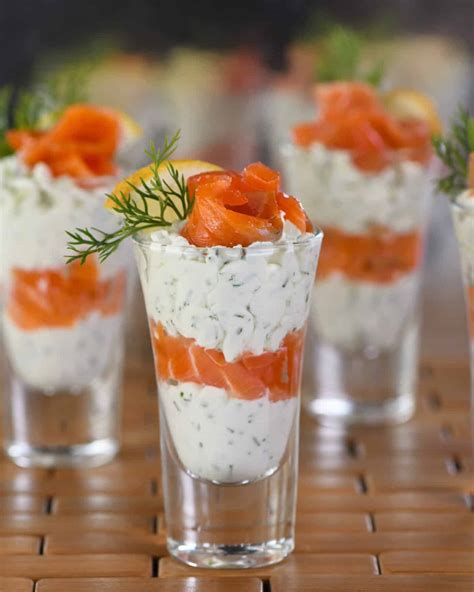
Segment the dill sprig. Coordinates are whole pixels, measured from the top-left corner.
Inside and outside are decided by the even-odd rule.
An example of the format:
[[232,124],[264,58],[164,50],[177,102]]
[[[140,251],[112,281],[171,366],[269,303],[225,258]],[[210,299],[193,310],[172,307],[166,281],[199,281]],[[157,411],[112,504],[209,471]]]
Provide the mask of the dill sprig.
[[379,60],[369,68],[364,66],[362,56],[365,40],[363,35],[347,27],[336,25],[331,28],[323,39],[321,57],[317,70],[317,80],[323,82],[357,80],[368,83],[376,87],[380,87],[385,71],[384,60]]
[[[150,170],[152,175],[149,180],[140,179],[140,185],[129,182],[130,192],[117,194],[112,193],[107,195],[108,199],[113,202],[112,210],[122,217],[122,224],[116,231],[108,233],[96,228],[76,228],[74,232],[67,231],[69,238],[68,249],[74,254],[67,256],[67,262],[79,261],[83,264],[89,255],[97,254],[101,263],[108,258],[119,246],[127,238],[139,232],[154,228],[167,227],[172,224],[167,218],[167,214],[172,212],[178,220],[185,220],[192,209],[194,198],[190,196],[184,176],[168,161],[170,157],[176,150],[180,135],[179,130],[171,139],[165,138],[163,148],[157,149],[152,143],[151,148],[145,152],[151,158]],[[170,177],[171,181],[163,177],[160,169],[164,163]],[[150,212],[150,204],[154,204],[153,213]]]
[[439,180],[437,186],[439,191],[446,194],[451,197],[455,197],[460,193],[467,188],[468,164],[470,154],[474,152],[474,117],[470,116],[467,110],[460,106],[457,114],[452,123],[450,133],[445,136],[435,136],[432,141],[435,151],[438,156],[447,168],[447,174]]
[[86,81],[87,71],[83,68],[78,68],[64,73],[53,76],[31,89],[22,89],[15,92],[11,86],[7,86],[0,89],[0,157],[7,156],[13,152],[6,141],[5,134],[10,129],[40,130],[55,124],[67,107],[75,103],[86,101]]

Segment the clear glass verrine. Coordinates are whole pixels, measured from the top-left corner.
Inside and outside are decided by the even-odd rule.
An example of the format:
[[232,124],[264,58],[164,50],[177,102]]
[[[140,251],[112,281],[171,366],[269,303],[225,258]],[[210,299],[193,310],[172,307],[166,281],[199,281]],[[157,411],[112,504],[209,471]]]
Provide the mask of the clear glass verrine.
[[414,413],[418,356],[419,297],[425,233],[430,193],[428,167],[406,160],[395,161],[378,172],[365,172],[356,167],[349,152],[325,148],[321,143],[307,148],[289,145],[282,148],[282,163],[289,191],[300,198],[312,221],[321,227],[325,236],[312,303],[308,331],[303,380],[303,402],[308,411],[325,422],[367,423],[372,424],[397,422],[407,420]]
[[92,256],[84,263],[66,264],[67,238],[66,231],[79,227],[96,227],[111,231],[119,223],[103,208],[104,194],[115,184],[112,178],[97,179],[86,185],[67,177],[52,177],[47,167],[41,163],[28,170],[15,156],[0,161],[2,289],[1,319],[4,357],[4,448],[14,462],[25,467],[94,466],[112,459],[119,447],[123,348],[124,311],[130,256],[124,246],[115,257],[102,265]]
[[300,381],[304,333],[321,241],[321,233],[281,244],[261,243],[245,248],[183,246],[181,237],[165,238],[165,233],[156,240],[137,238],[135,250],[149,319],[159,397],[163,483],[168,547],[172,555],[191,565],[203,567],[257,567],[282,560],[294,548],[294,522],[296,498]]

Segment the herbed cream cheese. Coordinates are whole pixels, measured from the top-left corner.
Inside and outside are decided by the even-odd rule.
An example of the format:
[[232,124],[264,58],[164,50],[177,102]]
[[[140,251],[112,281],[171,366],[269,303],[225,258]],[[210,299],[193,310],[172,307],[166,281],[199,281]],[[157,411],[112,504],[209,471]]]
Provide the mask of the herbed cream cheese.
[[46,395],[53,395],[60,391],[66,391],[71,394],[78,394],[95,380],[103,380],[107,371],[121,363],[122,353],[121,347],[122,319],[120,315],[105,317],[96,312],[71,327],[38,329],[33,331],[25,331],[17,327],[4,311],[3,316],[3,335],[7,357],[17,376],[21,378],[28,387],[40,390]]
[[[69,176],[53,177],[47,165],[42,163],[37,164],[30,169],[25,166],[17,156],[11,156],[0,160],[0,200],[1,222],[0,252],[2,283],[6,280],[10,269],[14,267],[28,270],[61,268],[65,265],[68,237],[65,230],[73,231],[77,227],[96,227],[108,232],[116,229],[119,223],[103,206],[105,194],[113,189],[113,178],[104,178],[100,185],[88,189],[78,186]],[[100,269],[102,278],[115,274],[119,268],[123,268],[123,260],[117,255],[108,260]]]
[[291,224],[285,221],[285,233],[279,243],[255,243],[247,247],[212,247],[200,249],[190,244],[173,229],[153,232],[145,243],[136,242],[136,255],[149,317],[163,325],[169,334],[193,338],[201,347],[222,350],[227,361],[233,361],[244,353],[260,354],[265,351],[276,351],[287,334],[303,327],[308,315],[310,294],[314,279],[319,243],[305,243],[305,237],[300,235],[300,242],[294,240],[299,231]]
[[173,385],[159,381],[160,401],[177,455],[188,472],[197,477],[217,482],[232,483],[259,479],[278,468],[287,449],[289,440],[297,425],[299,404],[299,397],[271,403],[268,396],[250,401],[233,398],[223,389],[186,382]]
[[387,284],[351,280],[338,272],[316,282],[311,305],[311,327],[315,329],[320,340],[350,351],[371,348],[375,350],[388,350],[397,344],[408,326],[416,321],[417,306],[420,281],[420,271],[402,276],[394,282]]
[[364,233],[376,226],[388,227],[395,232],[407,232],[420,227],[425,221],[427,210],[430,180],[426,168],[415,162],[403,160],[377,173],[365,173],[353,165],[349,151],[328,149],[322,144],[316,143],[308,148],[304,148],[289,144],[282,148],[282,164],[289,192],[298,196],[306,210],[310,219],[321,227],[335,227],[349,233]]

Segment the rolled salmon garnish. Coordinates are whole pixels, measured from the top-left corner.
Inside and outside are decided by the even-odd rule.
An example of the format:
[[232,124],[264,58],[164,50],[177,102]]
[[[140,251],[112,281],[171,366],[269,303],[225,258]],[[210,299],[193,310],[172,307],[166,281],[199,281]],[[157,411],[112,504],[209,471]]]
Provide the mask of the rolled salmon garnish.
[[47,164],[54,176],[66,175],[78,179],[82,179],[115,174],[117,169],[114,163],[115,154],[120,143],[138,135],[140,130],[131,119],[121,112],[86,104],[75,104],[67,108],[57,123],[48,129],[40,131],[28,130],[11,130],[6,133],[6,138],[11,148],[19,154],[26,165],[31,167],[40,162]]
[[297,199],[280,191],[280,174],[262,163],[258,162],[248,165],[240,174],[233,171],[220,171],[208,172],[188,178],[188,188],[194,199],[193,209],[181,233],[190,242],[198,247],[215,246],[248,246],[255,242],[274,242],[282,236],[284,218],[294,224],[302,233],[312,231],[312,226],[303,208]]
[[348,151],[355,166],[363,171],[378,172],[401,158],[425,164],[431,156],[431,135],[439,131],[440,125],[434,105],[428,98],[414,91],[396,91],[379,96],[373,87],[359,82],[339,82],[316,85],[315,96],[319,110],[318,118],[314,121],[298,124],[293,129],[293,139],[296,144],[306,148],[315,143],[321,143],[329,149]]

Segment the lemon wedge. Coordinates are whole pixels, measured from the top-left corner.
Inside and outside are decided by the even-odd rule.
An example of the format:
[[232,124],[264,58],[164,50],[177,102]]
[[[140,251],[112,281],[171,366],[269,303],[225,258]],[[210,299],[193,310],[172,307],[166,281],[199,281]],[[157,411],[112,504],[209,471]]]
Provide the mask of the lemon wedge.
[[436,107],[429,97],[424,94],[417,91],[405,89],[398,89],[385,93],[382,97],[382,101],[389,112],[396,117],[400,119],[419,119],[427,122],[433,135],[439,134],[442,130],[442,125]]
[[119,110],[111,109],[107,109],[110,113],[114,115],[119,121],[121,130],[121,137],[120,142],[121,146],[129,144],[135,141],[143,135],[143,130],[139,124],[130,116],[124,112]]
[[[203,161],[195,160],[172,160],[163,162],[159,167],[158,171],[163,182],[168,183],[173,187],[174,181],[169,172],[168,165],[171,164],[183,176],[185,180],[194,175],[206,172],[219,171],[223,169],[217,165]],[[141,204],[143,200],[135,193],[131,185],[141,188],[142,181],[149,182],[153,177],[153,173],[151,169],[151,165],[146,165],[117,184],[113,192],[118,198],[122,195],[129,197],[134,201]],[[153,200],[148,200],[148,210],[150,216],[161,217],[161,212],[159,203]],[[164,219],[171,224],[179,219],[172,208],[168,208]],[[109,197],[104,204],[106,208],[113,209],[114,203]],[[178,199],[176,197],[176,205],[179,207]]]

